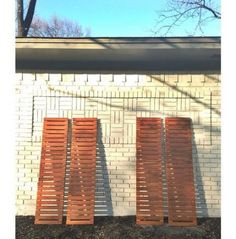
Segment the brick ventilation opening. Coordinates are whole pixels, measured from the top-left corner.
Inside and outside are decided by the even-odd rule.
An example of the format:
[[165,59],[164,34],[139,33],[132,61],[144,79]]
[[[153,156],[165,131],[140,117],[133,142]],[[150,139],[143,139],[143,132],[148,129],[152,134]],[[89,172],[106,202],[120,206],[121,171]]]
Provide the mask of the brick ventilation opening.
[[63,211],[64,189],[66,158],[67,139],[68,131],[68,119],[64,118],[45,118],[44,121],[42,142],[41,157],[39,177],[38,183],[37,200],[36,205],[35,224],[61,224],[62,222]]
[[166,138],[166,168],[167,176],[168,198],[169,224],[175,226],[193,226],[197,224],[196,219],[195,193],[193,172],[192,153],[192,142],[191,119],[189,118],[165,118]]
[[69,185],[68,201],[67,214],[67,224],[94,224],[94,214],[95,192],[95,184],[96,182],[95,178],[96,174],[96,150],[97,128],[97,118],[74,118],[72,128],[72,135],[71,158],[70,170]]
[[136,208],[137,206],[136,215],[136,224],[157,224],[163,224],[163,213],[162,172],[162,119],[158,118],[137,118],[136,157],[137,155],[136,168]]

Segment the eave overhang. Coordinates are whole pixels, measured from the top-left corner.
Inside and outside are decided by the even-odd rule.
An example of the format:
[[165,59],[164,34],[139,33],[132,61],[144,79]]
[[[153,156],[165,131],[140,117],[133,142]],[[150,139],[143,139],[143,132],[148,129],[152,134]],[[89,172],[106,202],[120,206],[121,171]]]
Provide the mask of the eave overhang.
[[221,39],[217,37],[146,37],[142,38],[138,37],[130,37],[128,38],[121,37],[117,38],[16,38],[16,72],[72,72],[97,73],[101,72],[108,73],[134,73],[176,72],[220,72],[221,46]]

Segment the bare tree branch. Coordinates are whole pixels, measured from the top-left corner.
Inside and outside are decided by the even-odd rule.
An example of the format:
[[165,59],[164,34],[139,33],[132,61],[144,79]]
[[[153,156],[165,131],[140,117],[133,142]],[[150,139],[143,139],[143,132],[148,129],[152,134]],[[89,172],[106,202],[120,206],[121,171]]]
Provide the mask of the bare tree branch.
[[217,11],[216,11],[209,7],[203,4],[199,4],[199,7],[203,9],[205,9],[212,13],[213,14],[215,18],[220,19],[221,19],[221,13]]
[[[164,34],[162,35],[167,35],[173,28],[180,25],[184,22],[191,19],[196,21],[196,24],[194,28],[194,34],[199,30],[203,35],[203,23],[206,23],[206,19],[209,20],[209,19],[214,20],[214,19],[219,20],[221,19],[221,14],[218,8],[217,1],[219,5],[219,0],[212,1],[210,0],[167,0],[167,10],[162,10],[158,12],[159,18],[156,22],[155,29],[151,31],[156,35],[161,33],[165,28]],[[167,24],[163,24],[166,22]]]
[[30,28],[28,35],[32,37],[52,37],[50,38],[57,37],[78,37],[89,36],[90,33],[89,30],[83,30],[82,26],[74,22],[67,19],[61,19],[56,16],[54,16],[48,21],[39,17],[36,17],[33,21]]

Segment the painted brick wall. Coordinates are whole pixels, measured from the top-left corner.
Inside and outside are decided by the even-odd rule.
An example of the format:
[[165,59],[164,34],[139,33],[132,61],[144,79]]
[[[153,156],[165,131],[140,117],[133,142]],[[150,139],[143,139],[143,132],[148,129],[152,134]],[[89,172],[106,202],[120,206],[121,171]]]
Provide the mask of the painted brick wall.
[[[197,217],[220,216],[220,75],[136,75],[50,74],[30,74],[16,73],[16,114],[17,122],[16,129],[17,133],[16,138],[17,195],[16,204],[17,215],[34,215],[40,158],[43,117],[95,117],[99,118],[98,137],[96,197],[95,215],[135,215],[135,202],[136,184],[135,167],[136,117],[157,117],[178,116],[192,117],[193,125],[193,153],[197,207]],[[65,195],[65,211],[66,209],[66,193]],[[166,194],[164,186],[164,196]]]

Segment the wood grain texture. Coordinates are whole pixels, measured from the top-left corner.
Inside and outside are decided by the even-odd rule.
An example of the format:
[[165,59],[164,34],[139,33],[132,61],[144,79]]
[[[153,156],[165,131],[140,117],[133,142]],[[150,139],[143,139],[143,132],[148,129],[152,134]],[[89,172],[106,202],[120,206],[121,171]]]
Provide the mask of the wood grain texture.
[[68,119],[64,118],[45,118],[44,121],[42,142],[41,157],[39,177],[38,183],[37,200],[36,205],[35,224],[61,224],[62,222],[63,211],[64,189],[65,174],[66,160],[67,142],[68,130]]
[[166,138],[166,171],[167,175],[168,197],[169,224],[175,226],[194,226],[197,224],[196,215],[195,197],[194,178],[193,173],[192,150],[192,141],[191,118],[165,118]]
[[158,118],[137,118],[137,125],[136,148],[136,157],[137,155],[136,164],[136,223],[141,224],[156,225],[163,224],[163,204],[162,181],[162,130],[162,119]]
[[97,131],[97,118],[74,118],[72,126],[72,135],[71,158],[70,168],[69,187],[68,201],[67,216],[66,224],[93,224],[94,222],[95,184],[96,182],[95,178],[96,174],[96,153]]

